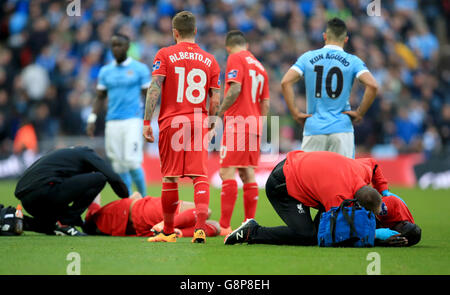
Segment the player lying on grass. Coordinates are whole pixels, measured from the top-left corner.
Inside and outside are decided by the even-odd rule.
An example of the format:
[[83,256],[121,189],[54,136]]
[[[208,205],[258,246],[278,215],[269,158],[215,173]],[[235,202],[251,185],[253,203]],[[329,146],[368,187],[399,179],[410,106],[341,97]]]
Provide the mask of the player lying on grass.
[[[100,194],[89,207],[87,212],[83,229],[87,234],[94,235],[129,236],[152,236],[162,231],[164,225],[161,198],[148,196],[144,197],[139,193],[135,192],[128,198],[114,201],[109,203],[104,206],[100,206]],[[180,200],[176,212],[174,220],[175,234],[179,237],[192,237],[194,233],[194,227],[196,222],[195,203]],[[220,231],[220,227],[217,221],[207,220],[205,230],[207,236],[214,236],[218,235]],[[211,214],[210,208],[207,216]]]
[[[233,244],[246,242],[250,244],[272,244],[317,245],[317,230],[320,219],[320,214],[340,205],[343,200],[356,198],[362,206],[376,214],[379,222],[379,227],[386,227],[377,230],[376,239],[385,241],[377,244],[392,246],[401,246],[412,245],[420,241],[420,228],[416,225],[406,205],[397,197],[389,192],[387,182],[380,168],[375,160],[370,158],[356,159],[347,158],[334,152],[312,152],[295,151],[287,153],[287,158],[279,163],[273,170],[266,183],[266,194],[275,210],[287,226],[269,227],[260,226],[253,218],[247,221],[225,238],[225,244]],[[314,222],[311,217],[310,212],[311,207],[319,210]]]

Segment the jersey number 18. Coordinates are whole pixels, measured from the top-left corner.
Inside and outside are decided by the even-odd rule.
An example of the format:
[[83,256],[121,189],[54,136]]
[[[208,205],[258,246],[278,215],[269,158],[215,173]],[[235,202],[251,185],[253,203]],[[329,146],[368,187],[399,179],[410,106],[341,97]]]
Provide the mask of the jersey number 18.
[[[178,74],[179,80],[178,78],[177,102],[182,103],[185,95],[188,101],[194,104],[202,103],[206,96],[206,92],[205,87],[207,80],[207,75],[203,70],[195,68],[191,69],[187,75],[188,76],[184,76],[186,71],[184,67],[175,67],[175,73]],[[188,86],[185,90],[185,78],[187,82]],[[200,78],[197,83],[195,80],[196,76]],[[195,96],[193,92],[197,90],[198,95]]]

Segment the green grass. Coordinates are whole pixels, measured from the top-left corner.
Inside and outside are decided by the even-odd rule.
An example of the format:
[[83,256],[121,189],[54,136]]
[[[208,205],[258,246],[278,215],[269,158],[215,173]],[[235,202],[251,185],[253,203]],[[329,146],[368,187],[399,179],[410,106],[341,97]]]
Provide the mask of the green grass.
[[[65,237],[47,236],[27,231],[20,237],[0,237],[0,274],[65,274],[69,262],[65,259],[70,252],[78,252],[81,257],[81,274],[179,274],[183,275],[212,274],[272,274],[276,275],[293,274],[365,274],[368,265],[367,254],[371,252],[379,252],[381,259],[381,274],[450,274],[450,229],[449,225],[450,194],[448,190],[429,190],[395,188],[391,190],[401,196],[408,204],[417,224],[421,226],[423,233],[421,243],[410,248],[369,248],[365,249],[259,245],[245,245],[223,246],[223,237],[207,238],[207,244],[192,244],[189,238],[181,238],[174,244],[146,243],[145,238],[103,237],[96,236],[82,237]],[[284,224],[269,204],[262,189],[256,218],[261,225],[274,226]],[[17,201],[14,197],[15,181],[0,182],[0,203],[7,205],[17,205]],[[211,188],[211,206],[213,211],[212,218],[218,220],[220,212],[220,190]],[[232,221],[232,227],[238,226],[243,220],[242,196],[240,191]],[[180,199],[192,201],[193,191],[192,186],[180,186]],[[108,185],[102,194],[103,204],[116,199]],[[149,195],[160,196],[160,186],[150,186]]]

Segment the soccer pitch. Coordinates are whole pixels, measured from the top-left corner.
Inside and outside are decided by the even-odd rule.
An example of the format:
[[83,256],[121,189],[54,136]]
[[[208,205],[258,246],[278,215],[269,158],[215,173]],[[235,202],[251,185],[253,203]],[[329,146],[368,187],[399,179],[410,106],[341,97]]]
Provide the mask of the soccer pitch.
[[[65,275],[71,260],[67,258],[69,253],[74,252],[78,253],[80,258],[80,274],[85,275],[103,274],[150,275],[287,275],[333,274],[365,275],[372,260],[368,254],[374,252],[379,253],[381,274],[434,275],[450,275],[450,229],[449,225],[450,197],[449,190],[427,190],[399,188],[392,188],[391,191],[402,197],[408,205],[416,222],[422,229],[422,239],[420,243],[410,248],[330,248],[264,245],[239,245],[227,246],[223,245],[223,237],[207,238],[207,244],[192,244],[189,238],[181,238],[175,243],[148,243],[145,238],[136,237],[107,237],[103,236],[71,237],[48,236],[30,232],[18,237],[0,237],[0,275],[30,274],[35,275],[52,274]],[[256,218],[261,225],[272,226],[283,225],[282,221],[272,208],[265,195],[261,189]],[[0,204],[17,206],[18,201],[13,194],[15,187],[15,181],[2,181],[0,185]],[[211,218],[218,221],[220,214],[220,190],[211,188],[211,196],[210,207],[213,211]],[[242,191],[240,191],[232,221],[232,227],[236,228],[243,220]],[[193,186],[180,186],[180,199],[193,201]],[[102,205],[115,199],[112,189],[108,185],[102,193]],[[153,196],[160,196],[160,186],[149,186],[148,193]]]

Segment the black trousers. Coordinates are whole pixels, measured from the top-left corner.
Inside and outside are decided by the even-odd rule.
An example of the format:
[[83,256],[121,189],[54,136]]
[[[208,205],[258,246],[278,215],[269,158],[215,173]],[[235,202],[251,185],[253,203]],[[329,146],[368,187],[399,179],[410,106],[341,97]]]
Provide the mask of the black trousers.
[[296,199],[290,196],[287,191],[285,176],[283,172],[283,167],[286,160],[282,160],[273,170],[266,183],[266,194],[272,206],[287,226],[267,227],[262,226],[255,229],[251,234],[251,238],[249,243],[256,244],[300,245],[317,245],[317,229],[320,216],[320,211],[316,216],[316,218],[313,222],[310,212],[310,208],[304,205]]
[[23,206],[27,212],[33,216],[33,218],[28,217],[24,219],[24,229],[44,233],[52,233],[56,222],[59,221],[63,224],[74,226],[81,226],[83,222],[80,215],[85,211],[95,198],[102,190],[106,184],[106,178],[102,173],[96,172],[74,175],[73,177],[64,179],[62,182],[52,184],[46,183],[39,189],[26,194],[20,197]]

